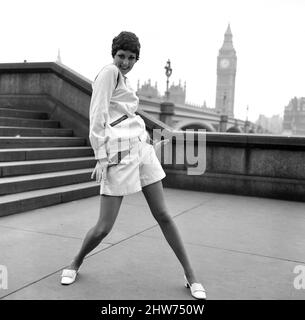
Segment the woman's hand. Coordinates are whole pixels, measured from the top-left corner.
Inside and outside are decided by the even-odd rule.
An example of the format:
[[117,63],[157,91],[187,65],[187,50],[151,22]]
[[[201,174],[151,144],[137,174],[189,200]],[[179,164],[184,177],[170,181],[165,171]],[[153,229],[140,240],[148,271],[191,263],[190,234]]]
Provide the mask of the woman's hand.
[[96,175],[96,182],[99,183],[103,180],[105,180],[107,179],[107,175],[108,161],[107,159],[99,159],[97,162],[95,167],[92,173],[91,178],[92,180]]
[[153,141],[153,146],[155,150],[156,151],[161,148],[161,147],[166,145],[170,140],[168,139],[164,139],[166,140],[156,141],[158,142]]
[[147,136],[146,142],[152,145],[154,148],[156,152],[163,146],[164,146],[169,142],[171,141],[169,139],[161,140],[156,139],[152,139],[147,131],[146,130]]

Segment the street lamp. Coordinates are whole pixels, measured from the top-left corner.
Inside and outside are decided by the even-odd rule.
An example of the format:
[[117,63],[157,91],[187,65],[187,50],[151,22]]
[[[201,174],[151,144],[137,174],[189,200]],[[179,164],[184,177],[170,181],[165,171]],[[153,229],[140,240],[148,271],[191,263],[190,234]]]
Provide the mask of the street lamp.
[[168,59],[167,63],[165,67],[166,73],[165,72],[167,79],[166,94],[166,100],[169,101],[169,77],[171,76],[172,72],[171,63],[169,59]]

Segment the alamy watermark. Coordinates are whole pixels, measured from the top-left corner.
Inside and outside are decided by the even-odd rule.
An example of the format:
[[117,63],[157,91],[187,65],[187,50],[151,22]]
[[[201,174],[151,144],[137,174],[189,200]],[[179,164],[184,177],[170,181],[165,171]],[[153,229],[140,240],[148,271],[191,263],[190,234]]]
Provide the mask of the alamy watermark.
[[4,265],[0,265],[0,289],[8,289],[8,271],[6,266]]
[[[162,129],[152,129],[152,138],[147,134],[146,142],[150,142],[154,147],[157,156],[160,162],[163,154],[163,163],[166,165],[170,164],[177,165],[184,165],[188,175],[202,175],[206,169],[206,130],[202,129],[195,131],[191,129],[184,131]],[[130,142],[132,140],[114,140],[107,145],[107,150],[110,166],[129,161],[129,156],[138,152],[141,145]],[[142,163],[149,164],[153,159],[147,156]]]
[[305,289],[305,265],[298,265],[294,267],[293,273],[297,274],[297,275],[294,279],[293,284],[295,289],[299,290],[301,289]]
[[[202,129],[198,129],[198,131],[194,131],[193,129],[188,129],[185,131],[173,131],[157,129],[153,129],[153,140],[156,144],[161,143],[162,139],[168,142],[164,148],[164,164],[174,164],[173,155],[175,159],[175,164],[187,164],[187,175],[200,175],[204,173],[206,168],[206,130]],[[156,153],[159,160],[161,159],[161,148],[157,148]],[[172,150],[175,140],[175,151],[173,154],[173,148]]]

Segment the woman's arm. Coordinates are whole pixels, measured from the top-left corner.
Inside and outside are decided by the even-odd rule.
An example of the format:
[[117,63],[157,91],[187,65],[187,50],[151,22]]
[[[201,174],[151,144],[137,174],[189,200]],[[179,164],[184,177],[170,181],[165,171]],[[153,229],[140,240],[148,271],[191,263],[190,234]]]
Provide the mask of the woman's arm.
[[105,131],[106,123],[108,123],[108,113],[110,101],[111,98],[116,86],[118,74],[119,71],[116,66],[112,65],[108,65],[100,72],[93,84],[93,89],[90,106],[90,116],[89,114],[90,121],[89,140],[90,138],[91,145],[94,151],[96,159],[107,159],[106,144],[109,139],[109,137],[105,135]]

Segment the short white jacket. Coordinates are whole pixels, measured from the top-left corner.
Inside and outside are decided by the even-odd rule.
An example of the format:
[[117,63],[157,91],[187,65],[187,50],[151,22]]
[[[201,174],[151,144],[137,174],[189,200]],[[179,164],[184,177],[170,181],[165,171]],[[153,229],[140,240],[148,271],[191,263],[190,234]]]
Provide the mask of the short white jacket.
[[[89,117],[90,121],[89,136],[90,142],[95,154],[95,159],[100,159],[109,158],[110,154],[127,149],[129,146],[129,141],[144,134],[146,129],[144,121],[140,116],[135,114],[139,104],[139,99],[134,91],[131,87],[128,80],[119,70],[114,64],[109,64],[102,69],[92,84],[93,91],[91,99]],[[109,125],[123,116],[127,114],[128,118],[113,126]]]

